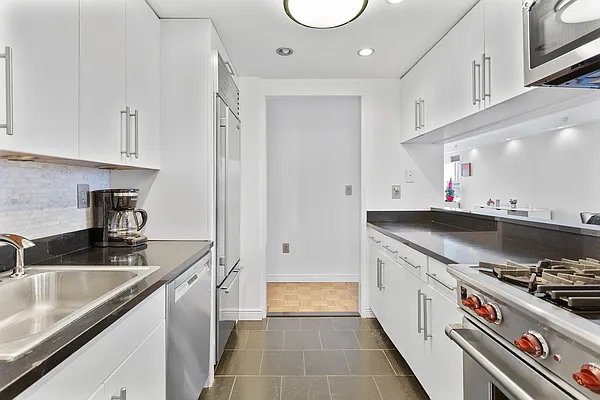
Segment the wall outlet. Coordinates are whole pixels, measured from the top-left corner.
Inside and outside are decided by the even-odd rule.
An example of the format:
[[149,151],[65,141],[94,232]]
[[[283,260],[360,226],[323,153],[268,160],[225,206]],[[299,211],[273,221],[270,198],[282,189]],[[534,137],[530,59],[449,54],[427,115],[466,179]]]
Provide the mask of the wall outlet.
[[401,186],[399,185],[393,185],[392,188],[392,199],[401,199]]
[[345,192],[346,196],[352,196],[352,189],[353,191],[352,185],[346,185],[345,188]]
[[414,171],[412,170],[405,170],[405,179],[406,183],[413,183],[415,182],[414,175]]
[[290,252],[290,244],[286,242],[284,242],[282,246],[283,253],[285,254],[289,254]]
[[78,184],[77,187],[77,207],[78,209],[87,208],[89,207],[89,185],[87,184]]

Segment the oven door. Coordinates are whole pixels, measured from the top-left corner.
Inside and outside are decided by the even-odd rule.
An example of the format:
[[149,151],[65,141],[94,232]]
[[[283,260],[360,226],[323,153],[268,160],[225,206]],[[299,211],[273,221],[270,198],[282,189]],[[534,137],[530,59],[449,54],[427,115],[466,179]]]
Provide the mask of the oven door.
[[586,399],[579,394],[570,395],[564,391],[554,382],[534,369],[486,333],[465,320],[463,324],[451,325],[446,328],[446,335],[464,351],[464,400],[537,400],[544,399],[563,400]]
[[[584,81],[572,79],[578,76],[583,77],[597,69],[597,60],[600,53],[600,3],[596,0],[525,0],[524,13],[525,81],[526,86],[546,84],[551,85],[559,85],[569,82],[573,86],[584,86]],[[570,68],[577,65],[576,69]]]

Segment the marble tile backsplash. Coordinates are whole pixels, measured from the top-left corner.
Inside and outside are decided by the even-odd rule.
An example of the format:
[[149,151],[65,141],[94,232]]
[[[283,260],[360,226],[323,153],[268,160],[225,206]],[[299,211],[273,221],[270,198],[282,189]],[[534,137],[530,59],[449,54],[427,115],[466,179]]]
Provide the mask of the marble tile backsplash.
[[83,209],[77,209],[76,184],[88,184],[91,190],[104,189],[110,187],[110,172],[92,168],[78,167],[28,162],[15,162],[0,160],[0,233],[16,233],[31,239],[39,238],[88,228],[92,227],[92,219],[91,208]]

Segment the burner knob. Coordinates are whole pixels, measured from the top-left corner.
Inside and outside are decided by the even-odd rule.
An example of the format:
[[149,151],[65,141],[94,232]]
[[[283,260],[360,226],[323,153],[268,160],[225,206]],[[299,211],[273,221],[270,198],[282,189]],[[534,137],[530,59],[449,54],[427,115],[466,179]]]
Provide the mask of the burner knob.
[[523,334],[520,339],[516,339],[514,342],[515,346],[520,350],[535,358],[540,358],[544,359],[548,357],[549,353],[549,348],[547,343],[543,336],[539,333],[534,331],[529,331]]
[[600,366],[590,363],[582,366],[580,371],[573,374],[573,378],[578,384],[587,388],[596,393],[600,393]]
[[475,295],[471,295],[466,298],[462,300],[462,304],[466,307],[472,310],[476,310],[477,308],[481,307],[482,303],[481,299],[479,296]]
[[500,324],[502,320],[502,315],[498,306],[492,303],[488,303],[474,310],[477,315],[481,317],[485,320],[490,323]]

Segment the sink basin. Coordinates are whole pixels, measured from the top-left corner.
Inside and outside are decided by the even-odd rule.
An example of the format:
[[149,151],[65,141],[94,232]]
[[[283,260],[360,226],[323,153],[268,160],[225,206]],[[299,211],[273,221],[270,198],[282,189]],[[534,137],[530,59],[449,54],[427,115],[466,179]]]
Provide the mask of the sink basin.
[[27,276],[20,279],[10,279],[7,274],[0,275],[0,354],[0,360],[11,361],[22,356],[42,341],[83,315],[116,296],[159,269],[158,267],[51,267],[27,267]]

